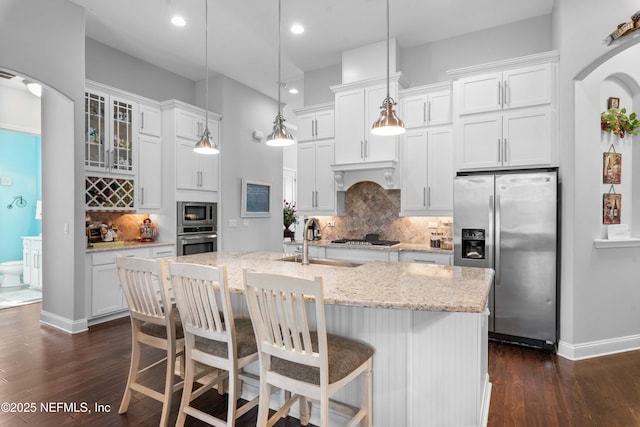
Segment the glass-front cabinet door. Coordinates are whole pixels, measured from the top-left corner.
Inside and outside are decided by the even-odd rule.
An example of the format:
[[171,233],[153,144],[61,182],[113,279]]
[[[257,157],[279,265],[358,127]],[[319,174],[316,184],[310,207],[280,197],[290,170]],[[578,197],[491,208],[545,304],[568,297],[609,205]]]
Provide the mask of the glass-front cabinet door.
[[107,106],[108,96],[97,92],[85,92],[85,165],[87,169],[102,170],[106,168],[106,156],[107,150],[104,145],[107,141],[106,118],[105,113]]
[[111,103],[113,113],[112,144],[111,151],[109,155],[110,167],[114,172],[131,173],[133,170],[133,152],[132,148],[133,142],[133,126],[132,122],[134,117],[133,104],[122,99],[112,98]]
[[94,172],[123,174],[134,175],[134,119],[136,114],[134,104],[128,100],[101,93],[92,89],[85,92],[85,169]]

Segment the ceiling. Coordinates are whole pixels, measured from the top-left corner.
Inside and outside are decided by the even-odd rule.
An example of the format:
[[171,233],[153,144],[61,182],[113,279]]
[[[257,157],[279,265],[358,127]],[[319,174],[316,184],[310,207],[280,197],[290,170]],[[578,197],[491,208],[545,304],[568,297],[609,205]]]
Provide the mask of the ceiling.
[[[204,79],[205,21],[205,0],[70,0],[86,9],[86,36],[150,63],[196,81]],[[295,97],[283,90],[282,101],[295,105],[302,105],[303,72],[340,64],[343,51],[384,40],[386,36],[386,4],[384,0],[282,0],[282,80],[289,88],[296,85],[302,91]],[[229,77],[272,97],[277,97],[278,81],[277,65],[278,5],[277,0],[208,0],[209,70]],[[399,47],[403,49],[503,24],[551,13],[554,0],[391,0],[390,5],[390,36],[397,39]],[[182,15],[188,24],[184,27],[176,27],[169,22],[174,13]],[[306,27],[302,35],[293,35],[289,29],[295,21]]]

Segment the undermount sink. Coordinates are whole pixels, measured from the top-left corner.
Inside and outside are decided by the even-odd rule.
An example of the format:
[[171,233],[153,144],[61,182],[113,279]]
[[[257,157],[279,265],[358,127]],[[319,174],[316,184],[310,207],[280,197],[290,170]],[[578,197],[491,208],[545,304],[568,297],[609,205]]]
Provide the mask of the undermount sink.
[[[323,265],[341,267],[349,267],[353,268],[362,265],[361,263],[340,260],[326,259],[317,259],[309,259],[309,264],[318,265]],[[285,257],[280,259],[280,261],[301,263],[302,257],[296,255]]]

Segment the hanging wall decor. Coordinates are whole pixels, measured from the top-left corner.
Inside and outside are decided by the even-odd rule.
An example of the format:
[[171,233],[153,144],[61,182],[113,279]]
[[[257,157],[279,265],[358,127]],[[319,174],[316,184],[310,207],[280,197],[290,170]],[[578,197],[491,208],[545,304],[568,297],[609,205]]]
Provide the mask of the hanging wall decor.
[[640,120],[636,113],[631,113],[627,116],[626,112],[627,112],[626,108],[616,108],[612,107],[601,113],[601,131],[612,133],[617,135],[621,138],[624,138],[626,134],[637,135],[640,131]]
[[621,184],[622,160],[622,154],[616,153],[613,144],[610,147],[608,152],[603,153],[603,184]]
[[609,97],[607,103],[607,107],[608,109],[615,108],[619,108],[620,99],[616,97]]
[[611,185],[609,192],[603,194],[603,224],[621,224],[621,194],[616,194],[613,185]]

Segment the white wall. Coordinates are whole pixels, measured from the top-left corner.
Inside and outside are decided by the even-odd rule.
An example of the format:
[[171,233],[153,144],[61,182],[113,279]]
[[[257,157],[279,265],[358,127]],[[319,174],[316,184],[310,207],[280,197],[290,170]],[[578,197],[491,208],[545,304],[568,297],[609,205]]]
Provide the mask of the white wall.
[[84,60],[84,12],[82,8],[65,0],[3,0],[0,4],[0,67],[49,85],[42,95],[43,206],[49,206],[43,213],[43,274],[46,278],[44,296],[42,319],[65,329],[76,331],[82,329],[85,309],[84,290],[84,192],[72,190],[83,187],[82,135],[84,130],[82,123],[85,67]]
[[[224,117],[222,123],[221,152],[221,217],[218,227],[222,234],[222,250],[257,250],[282,251],[282,195],[283,157],[282,148],[265,146],[264,140],[259,144],[252,139],[252,132],[257,129],[269,135],[277,110],[277,102],[239,83],[225,77],[220,77],[222,84],[222,94]],[[247,178],[271,182],[271,218],[241,218],[241,178]],[[230,227],[230,221],[236,221],[238,226]]]
[[[560,50],[559,85],[560,146],[561,174],[563,189],[560,345],[559,353],[570,358],[579,358],[640,347],[640,323],[637,318],[640,307],[640,289],[637,285],[637,278],[640,274],[640,248],[616,249],[595,249],[593,239],[602,235],[601,200],[602,147],[608,143],[600,138],[599,115],[605,108],[603,96],[608,90],[618,91],[622,89],[603,82],[609,74],[621,72],[636,76],[638,52],[609,63],[576,83],[576,78],[586,69],[591,70],[614,52],[624,48],[625,40],[613,46],[603,45],[603,40],[620,23],[628,20],[637,9],[637,2],[630,0],[603,3],[595,0],[561,0],[556,3],[553,25],[559,36],[554,38]],[[632,167],[630,158],[624,157],[622,167]],[[626,43],[635,43],[632,38]]]
[[400,70],[407,76],[411,86],[417,86],[444,81],[448,80],[446,71],[453,69],[552,50],[551,15],[545,15],[525,20],[430,43],[413,48],[402,49]]
[[190,104],[195,104],[195,87],[193,81],[112,48],[90,38],[86,38],[85,42],[86,68],[86,78],[104,84],[158,101],[163,101],[171,99],[177,99]]

